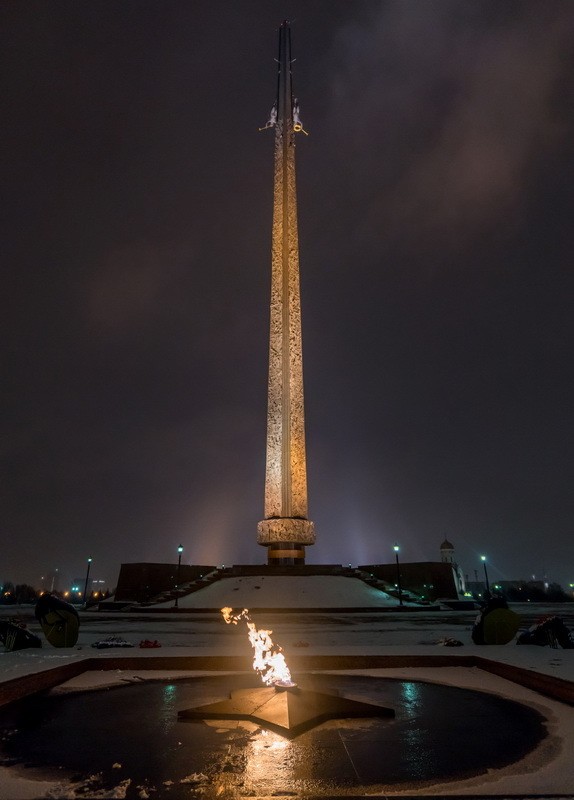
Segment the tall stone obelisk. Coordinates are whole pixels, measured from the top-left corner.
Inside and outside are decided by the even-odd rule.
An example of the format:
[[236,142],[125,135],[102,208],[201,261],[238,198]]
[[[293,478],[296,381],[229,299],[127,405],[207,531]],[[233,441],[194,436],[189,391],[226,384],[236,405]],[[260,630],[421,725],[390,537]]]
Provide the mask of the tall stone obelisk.
[[268,548],[268,565],[305,564],[305,546],[315,542],[314,525],[307,518],[307,492],[299,269],[295,157],[295,133],[302,131],[297,101],[293,96],[291,73],[291,40],[289,22],[283,21],[279,31],[278,81],[276,102],[266,127],[275,127],[274,198],[272,238],[272,277],[271,294],[266,473],[265,490],[265,519],[258,523],[258,543]]

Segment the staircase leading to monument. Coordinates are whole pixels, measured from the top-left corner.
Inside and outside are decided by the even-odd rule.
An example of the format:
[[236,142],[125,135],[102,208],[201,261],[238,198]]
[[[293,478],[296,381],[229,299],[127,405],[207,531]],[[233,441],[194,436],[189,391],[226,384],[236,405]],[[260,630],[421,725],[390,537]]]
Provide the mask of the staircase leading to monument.
[[149,601],[141,605],[148,606],[167,602],[188,595],[200,590],[208,586],[212,583],[222,578],[226,570],[224,569],[216,569],[198,579],[180,585],[172,589],[166,590],[155,596],[149,599]]
[[[367,571],[357,568],[335,564],[311,565],[273,565],[261,564],[259,565],[239,565],[217,568],[194,580],[163,591],[152,597],[144,603],[114,603],[100,604],[100,610],[163,611],[175,610],[175,601],[200,591],[223,579],[229,579],[263,577],[301,577],[332,576],[356,579],[387,596],[398,600],[399,596],[397,587]],[[401,590],[401,598],[413,608],[412,604],[428,606],[428,601],[408,590]],[[183,612],[186,608],[178,609]]]
[[[376,577],[372,574],[351,566],[346,567],[338,564],[316,565],[311,564],[303,565],[262,565],[236,565],[216,569],[199,579],[162,593],[151,599],[145,606],[152,606],[186,596],[205,588],[217,581],[227,578],[262,576],[273,577],[338,576],[358,579],[367,585],[399,600],[398,590],[396,586]],[[401,590],[402,599],[410,603],[419,603],[423,605],[429,605],[420,596],[408,590]]]

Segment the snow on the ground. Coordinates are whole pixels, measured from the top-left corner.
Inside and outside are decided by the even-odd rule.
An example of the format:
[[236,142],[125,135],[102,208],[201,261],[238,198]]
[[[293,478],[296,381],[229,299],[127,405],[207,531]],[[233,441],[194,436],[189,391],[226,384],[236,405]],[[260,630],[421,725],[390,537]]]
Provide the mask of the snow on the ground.
[[[213,583],[198,591],[179,598],[178,602],[179,608],[219,608],[223,606],[271,608],[350,608],[398,606],[398,600],[380,590],[367,585],[360,579],[351,577],[331,575],[311,575],[309,576],[258,576],[226,577]],[[175,601],[171,600],[155,607],[172,607]]]
[[[287,659],[295,655],[441,655],[456,656],[474,655],[526,668],[574,682],[574,651],[532,646],[475,646],[470,635],[476,612],[443,611],[335,613],[326,610],[321,612],[283,614],[270,612],[253,615],[256,626],[272,628],[274,640],[283,646]],[[250,655],[251,651],[244,626],[225,625],[219,614],[178,613],[108,613],[91,611],[81,613],[80,635],[76,647],[60,650],[53,648],[44,640],[42,648],[12,652],[0,651],[0,696],[3,681],[86,658],[104,659],[124,655],[140,659],[144,668],[146,659],[154,656]],[[427,680],[489,691],[523,702],[542,711],[549,720],[550,736],[527,763],[517,765],[514,775],[508,771],[496,772],[468,782],[433,788],[445,795],[482,793],[497,795],[571,792],[574,785],[574,763],[570,757],[574,744],[574,709],[542,697],[534,692],[475,668],[441,667],[370,670],[366,674]],[[147,680],[169,679],[206,673],[131,669],[86,672],[61,687],[59,691],[86,690]],[[0,768],[0,800],[33,798],[59,795],[57,785],[20,778],[14,779],[10,768]],[[512,607],[523,616],[525,628],[537,617],[550,613],[558,613],[570,628],[574,628],[574,607]],[[43,637],[32,607],[0,607],[0,618],[19,617],[31,631]],[[111,635],[122,637],[137,646],[128,649],[97,650],[91,647],[92,643]],[[161,649],[138,649],[141,639],[160,640]],[[439,643],[444,638],[456,638],[464,644],[461,648],[447,648]],[[246,606],[239,592],[221,605]]]
[[0,767],[0,800],[37,800],[37,798],[49,797],[49,793],[53,791],[59,784],[55,781],[36,780],[24,777],[20,774],[14,775],[9,768]]
[[[455,656],[473,654],[574,681],[574,651],[529,645],[479,646],[472,644],[471,633],[476,611],[442,611],[331,613],[327,611],[314,613],[256,613],[252,615],[257,627],[272,629],[274,641],[283,647],[287,655],[427,655],[435,654]],[[80,612],[81,623],[77,646],[69,649],[55,649],[44,638],[39,623],[35,620],[33,607],[0,607],[0,618],[17,617],[44,641],[42,648],[8,652],[0,649],[0,694],[2,682],[30,673],[52,668],[68,662],[92,658],[104,659],[124,655],[143,659],[156,656],[207,655],[247,655],[251,652],[244,625],[226,625],[220,614],[150,613]],[[513,606],[524,619],[524,628],[535,618],[551,612],[559,613],[569,627],[574,630],[574,603],[558,608],[554,606],[541,607]],[[90,645],[112,635],[121,637],[133,644],[134,648],[98,650]],[[158,649],[140,649],[138,645],[144,639],[158,640],[162,647]],[[462,641],[463,647],[447,648],[438,643],[447,637]],[[235,607],[242,605],[228,602]]]

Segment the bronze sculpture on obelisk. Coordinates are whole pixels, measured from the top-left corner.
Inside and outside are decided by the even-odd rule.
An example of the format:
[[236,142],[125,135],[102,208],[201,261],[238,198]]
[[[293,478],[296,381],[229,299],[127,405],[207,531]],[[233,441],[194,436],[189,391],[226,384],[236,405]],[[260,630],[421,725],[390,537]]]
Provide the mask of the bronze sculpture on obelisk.
[[268,565],[305,564],[305,546],[315,542],[314,525],[307,518],[307,491],[299,270],[295,158],[295,133],[303,131],[297,101],[293,96],[291,76],[291,47],[289,22],[283,21],[279,31],[279,46],[277,99],[266,127],[275,127],[274,197],[272,239],[272,283],[271,287],[267,441],[265,496],[265,519],[258,523],[258,543],[268,548]]

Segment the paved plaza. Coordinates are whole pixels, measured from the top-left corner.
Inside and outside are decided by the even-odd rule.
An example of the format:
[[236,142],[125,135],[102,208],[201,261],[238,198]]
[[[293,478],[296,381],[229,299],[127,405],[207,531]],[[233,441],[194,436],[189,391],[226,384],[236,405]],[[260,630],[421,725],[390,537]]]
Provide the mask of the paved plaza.
[[[0,798],[154,798],[274,796],[471,796],[476,797],[571,796],[574,774],[569,754],[574,744],[574,712],[571,701],[548,696],[548,687],[574,692],[574,651],[513,644],[483,648],[472,643],[471,632],[476,612],[442,611],[338,613],[328,609],[321,613],[281,613],[271,610],[254,615],[257,626],[272,628],[274,641],[282,646],[296,680],[355,699],[379,702],[386,692],[397,715],[396,720],[332,720],[291,740],[247,722],[180,723],[177,712],[190,706],[225,700],[233,689],[262,685],[251,669],[251,651],[244,626],[225,625],[219,614],[81,612],[80,638],[74,648],[57,650],[45,642],[43,648],[0,655],[0,699],[9,700],[18,686],[25,698],[2,709],[3,755]],[[491,747],[484,764],[467,764],[456,749],[472,733]],[[570,607],[550,608],[517,607],[525,626],[554,609],[571,628],[574,620]],[[427,686],[456,693],[421,705],[416,704]],[[91,645],[112,635],[134,646],[99,650]],[[34,632],[40,632],[30,608],[11,609]],[[512,704],[495,710],[503,716],[486,724],[490,702]],[[54,754],[54,743],[73,743],[58,759]],[[142,640],[159,641],[161,648],[139,648]],[[480,746],[471,743],[465,750],[478,759]],[[462,642],[461,647],[444,646],[449,638]],[[527,716],[519,723],[512,703]],[[511,739],[516,751],[503,745]],[[521,743],[516,731],[527,736]]]

